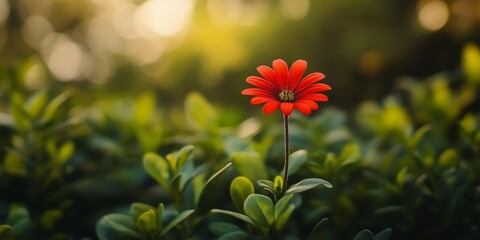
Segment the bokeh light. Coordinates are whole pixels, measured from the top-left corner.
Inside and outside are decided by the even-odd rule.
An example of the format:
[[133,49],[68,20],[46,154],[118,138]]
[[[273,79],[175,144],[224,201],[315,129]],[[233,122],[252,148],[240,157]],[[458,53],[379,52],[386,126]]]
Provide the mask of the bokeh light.
[[248,1],[244,0],[210,0],[207,2],[207,6],[210,17],[218,24],[237,24],[245,26],[253,25],[257,23],[265,16],[268,11],[269,7],[269,2],[265,0],[252,0]]
[[187,24],[190,18],[194,4],[194,0],[151,0],[145,2],[136,9],[134,16],[135,25],[140,32],[144,37],[167,36],[173,36],[179,33]]
[[281,12],[286,18],[296,20],[304,18],[308,13],[310,5],[309,0],[281,0],[280,3],[280,10]]
[[422,26],[426,29],[432,31],[437,31],[445,26],[449,18],[449,10],[447,5],[445,2],[438,0],[432,0],[425,3],[421,5],[418,14],[419,21]]
[[52,51],[49,55],[47,59],[47,63],[49,68],[54,75],[60,80],[66,81],[70,81],[75,80],[80,78],[85,67],[84,63],[86,59],[84,53],[78,44],[65,40],[59,40],[59,42],[55,44]]
[[7,19],[9,15],[9,6],[7,1],[5,0],[0,0],[0,28],[4,24]]

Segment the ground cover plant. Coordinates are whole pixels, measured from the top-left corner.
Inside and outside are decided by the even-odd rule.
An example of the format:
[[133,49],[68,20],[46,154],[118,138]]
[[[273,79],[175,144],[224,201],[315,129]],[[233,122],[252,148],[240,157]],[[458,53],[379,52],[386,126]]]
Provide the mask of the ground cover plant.
[[[170,130],[161,122],[153,93],[146,93],[134,99],[108,99],[96,105],[78,104],[73,89],[57,92],[26,92],[19,86],[10,85],[12,91],[3,92],[1,168],[1,239],[72,239],[95,234],[99,239],[209,239],[430,239],[437,238],[474,239],[479,237],[480,117],[477,104],[480,79],[477,68],[467,58],[460,78],[444,72],[421,82],[407,78],[399,81],[395,92],[378,102],[363,102],[351,118],[339,109],[324,107],[314,117],[291,114],[291,109],[281,108],[282,115],[290,117],[288,172],[284,171],[285,137],[281,123],[264,124],[262,118],[227,121],[222,110],[194,91],[185,98],[184,120],[189,126],[188,130]],[[475,62],[480,58],[477,46],[468,46],[463,54],[472,54]],[[285,186],[286,175],[292,184]],[[310,114],[307,108],[300,110]]]

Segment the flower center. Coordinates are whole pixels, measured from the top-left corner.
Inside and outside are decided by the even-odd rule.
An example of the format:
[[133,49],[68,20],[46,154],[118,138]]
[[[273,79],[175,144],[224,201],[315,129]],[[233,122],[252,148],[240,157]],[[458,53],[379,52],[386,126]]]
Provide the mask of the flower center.
[[295,97],[294,99],[294,93],[291,91],[287,90],[283,90],[279,95],[280,100],[286,102],[290,102],[294,101]]

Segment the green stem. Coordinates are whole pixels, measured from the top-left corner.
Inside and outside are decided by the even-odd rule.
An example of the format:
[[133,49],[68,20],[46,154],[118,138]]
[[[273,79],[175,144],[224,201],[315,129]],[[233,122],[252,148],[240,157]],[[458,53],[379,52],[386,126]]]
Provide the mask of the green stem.
[[289,125],[288,121],[289,117],[287,115],[283,115],[284,117],[284,128],[285,150],[284,171],[284,178],[283,191],[284,193],[287,189],[288,178],[289,160],[289,130],[288,125]]

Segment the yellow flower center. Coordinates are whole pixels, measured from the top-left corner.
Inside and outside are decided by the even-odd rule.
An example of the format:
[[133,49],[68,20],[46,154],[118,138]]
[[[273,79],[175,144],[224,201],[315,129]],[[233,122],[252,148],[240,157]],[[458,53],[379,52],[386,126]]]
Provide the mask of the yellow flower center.
[[283,90],[279,95],[280,100],[286,102],[290,102],[294,101],[294,93],[291,91],[287,90]]

